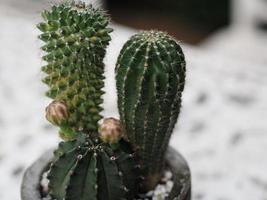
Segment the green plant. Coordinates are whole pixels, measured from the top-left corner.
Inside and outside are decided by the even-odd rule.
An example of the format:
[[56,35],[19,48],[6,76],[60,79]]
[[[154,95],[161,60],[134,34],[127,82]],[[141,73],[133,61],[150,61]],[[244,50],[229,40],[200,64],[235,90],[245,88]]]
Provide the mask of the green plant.
[[[60,128],[60,136],[63,140],[55,152],[48,172],[49,186],[49,193],[55,200],[114,200],[133,199],[140,193],[154,188],[161,177],[164,167],[164,158],[171,134],[179,114],[181,103],[181,94],[184,88],[185,74],[185,59],[181,48],[174,39],[165,33],[157,31],[147,31],[136,34],[124,45],[118,58],[116,69],[116,75],[120,120],[112,118],[106,118],[100,123],[103,98],[102,100],[104,81],[104,65],[103,61],[107,47],[111,39],[109,33],[113,30],[108,27],[109,17],[101,10],[80,2],[65,1],[42,13],[44,21],[37,26],[42,32],[39,38],[46,43],[42,48],[47,54],[42,58],[48,63],[41,70],[48,75],[42,80],[50,87],[46,95],[54,100],[46,107],[46,117],[48,121]],[[173,197],[183,188],[174,177],[175,183],[169,198]]]
[[126,42],[119,55],[116,67],[116,78],[118,97],[118,106],[121,120],[125,128],[129,140],[138,152],[141,158],[143,169],[146,179],[144,187],[151,189],[156,185],[160,177],[164,164],[164,157],[169,141],[171,135],[180,111],[181,101],[181,95],[184,88],[185,76],[185,59],[181,48],[177,42],[171,37],[165,33],[156,31],[144,31],[133,36],[130,40]]
[[107,27],[109,19],[105,13],[99,9],[95,9],[91,6],[87,6],[83,3],[72,3],[68,1],[52,7],[51,11],[43,11],[42,16],[45,21],[37,25],[43,33],[38,37],[46,43],[41,49],[48,53],[42,58],[48,63],[42,69],[47,75],[43,80],[50,88],[46,95],[51,98],[66,104],[69,115],[66,119],[57,124],[61,128],[60,133],[64,139],[75,139],[75,131],[83,131],[87,133],[93,133],[97,131],[98,127],[97,123],[103,117],[99,114],[102,109],[101,104],[103,102],[102,95],[104,93],[102,89],[104,85],[104,66],[103,59],[105,55],[107,45],[111,39],[109,35],[112,29]]
[[55,152],[55,156],[49,170],[48,179],[50,180],[49,187],[51,196],[58,200],[85,200],[89,199],[96,200],[108,200],[129,199],[133,199],[133,198],[137,192],[136,181],[136,174],[138,174],[138,168],[136,168],[136,162],[132,152],[128,152],[128,146],[122,143],[120,144],[120,148],[113,149],[106,143],[97,142],[92,140],[86,134],[80,134],[76,140],[60,143],[58,148]]

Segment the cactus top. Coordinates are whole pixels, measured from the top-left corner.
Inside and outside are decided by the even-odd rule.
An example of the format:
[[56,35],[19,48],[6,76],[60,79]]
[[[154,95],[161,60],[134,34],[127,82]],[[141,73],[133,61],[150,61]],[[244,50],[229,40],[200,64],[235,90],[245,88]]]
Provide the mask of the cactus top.
[[41,68],[47,75],[43,80],[50,88],[46,94],[51,98],[66,103],[69,115],[67,121],[63,126],[67,126],[75,131],[80,130],[88,133],[97,131],[98,125],[98,121],[102,118],[100,114],[101,109],[104,81],[104,66],[103,59],[105,55],[107,46],[111,39],[109,33],[113,30],[107,27],[110,19],[102,10],[93,8],[91,5],[86,5],[83,3],[72,3],[67,2],[52,6],[50,11],[45,10],[42,14],[44,21],[39,23],[37,27],[41,30],[42,34],[38,37],[46,43],[42,48],[47,54],[42,58],[48,63]]
[[157,43],[161,41],[163,39],[171,38],[172,37],[167,34],[167,33],[160,31],[150,30],[152,31],[143,31],[138,34],[136,34],[136,35],[132,37],[132,39],[137,38],[142,39],[142,40],[147,42],[148,43]]

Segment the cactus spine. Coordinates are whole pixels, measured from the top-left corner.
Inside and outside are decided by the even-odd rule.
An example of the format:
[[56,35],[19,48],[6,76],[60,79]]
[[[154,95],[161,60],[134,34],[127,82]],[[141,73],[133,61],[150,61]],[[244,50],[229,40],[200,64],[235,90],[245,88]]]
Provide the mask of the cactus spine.
[[137,173],[135,158],[133,154],[124,152],[119,148],[114,150],[107,144],[96,142],[89,139],[87,135],[79,134],[77,140],[59,143],[59,147],[55,152],[54,160],[51,165],[48,177],[50,181],[49,184],[50,193],[52,197],[58,200],[88,200],[86,199],[95,200],[107,200],[132,199],[136,193]]
[[169,142],[170,137],[178,117],[180,111],[181,101],[181,94],[184,88],[185,76],[185,59],[181,48],[173,38],[162,32],[152,31],[146,31],[134,35],[123,47],[118,58],[116,69],[116,83],[118,95],[118,106],[121,120],[124,126],[129,140],[139,152],[142,162],[144,172],[148,179],[147,181],[154,186],[157,182],[163,167],[164,156]]
[[104,82],[104,68],[103,59],[105,55],[107,45],[109,44],[110,38],[109,33],[113,30],[107,27],[109,19],[102,10],[93,8],[91,5],[86,5],[83,3],[76,3],[67,1],[52,7],[51,11],[44,11],[42,14],[44,21],[36,26],[43,32],[38,36],[46,44],[41,48],[47,53],[43,58],[47,63],[41,70],[48,75],[42,80],[51,88],[46,92],[47,96],[57,101],[64,102],[67,106],[69,115],[65,124],[58,124],[62,131],[66,130],[81,131],[91,133],[97,132],[98,127],[97,123],[103,117],[99,114],[102,109],[101,105],[103,101],[102,98]]

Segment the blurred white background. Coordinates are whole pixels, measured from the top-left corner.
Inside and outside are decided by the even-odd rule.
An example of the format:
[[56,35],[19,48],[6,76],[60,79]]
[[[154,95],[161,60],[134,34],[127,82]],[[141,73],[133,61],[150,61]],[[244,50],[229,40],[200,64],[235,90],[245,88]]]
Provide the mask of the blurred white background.
[[[171,144],[183,154],[188,161],[192,171],[193,191],[193,200],[267,200],[267,159],[266,155],[267,145],[267,32],[258,27],[258,22],[267,23],[267,1],[259,0],[236,0],[231,2],[231,16],[230,25],[218,30],[204,39],[196,45],[189,44],[182,42],[187,62],[187,81],[183,99],[183,108],[172,139]],[[40,11],[50,5],[48,1],[26,0],[0,0],[0,145],[0,200],[20,200],[20,184],[24,170],[45,151],[56,146],[59,141],[56,128],[52,127],[45,119],[44,114],[45,107],[51,100],[43,96],[46,88],[40,81],[43,75],[40,71],[40,67],[44,64],[41,60],[42,52],[38,49],[41,45],[37,38],[38,33],[35,24],[41,20],[39,16]],[[114,68],[117,56],[122,45],[137,30],[113,23],[114,31],[105,61],[106,65],[106,90],[104,107],[106,116],[117,116],[116,99],[114,77]]]

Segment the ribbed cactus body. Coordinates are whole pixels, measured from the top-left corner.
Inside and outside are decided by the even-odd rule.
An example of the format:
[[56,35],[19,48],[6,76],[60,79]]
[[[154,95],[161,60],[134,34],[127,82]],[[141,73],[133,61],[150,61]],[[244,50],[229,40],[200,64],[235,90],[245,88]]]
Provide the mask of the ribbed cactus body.
[[146,175],[159,173],[162,169],[164,161],[164,157],[170,137],[178,117],[180,111],[181,101],[181,94],[184,88],[185,76],[185,60],[184,55],[180,46],[173,38],[162,32],[152,31],[146,31],[135,35],[124,45],[119,55],[116,67],[116,83],[118,95],[118,106],[121,120],[125,127],[129,141],[138,149],[143,162],[144,170]]
[[102,109],[101,105],[103,101],[102,98],[104,82],[104,68],[103,59],[105,55],[107,45],[109,44],[110,38],[109,33],[113,30],[107,27],[109,19],[102,10],[92,8],[92,6],[88,6],[83,3],[63,3],[58,5],[53,6],[50,11],[44,11],[42,14],[44,21],[36,26],[43,32],[38,37],[46,43],[42,48],[47,54],[42,58],[48,63],[41,70],[48,75],[42,80],[50,87],[47,92],[47,96],[58,101],[62,101],[66,103],[68,109],[69,117],[65,126],[71,127],[74,131],[81,130],[85,132],[94,132],[98,129],[97,124],[101,117],[100,112]]
[[59,147],[55,152],[55,156],[50,168],[48,177],[50,181],[49,184],[50,193],[52,197],[58,200],[107,200],[132,199],[136,193],[138,176],[135,158],[130,152],[123,151],[120,149],[112,149],[109,145],[96,142],[89,139],[85,135],[79,134],[78,139],[73,141],[65,142],[60,143]]

